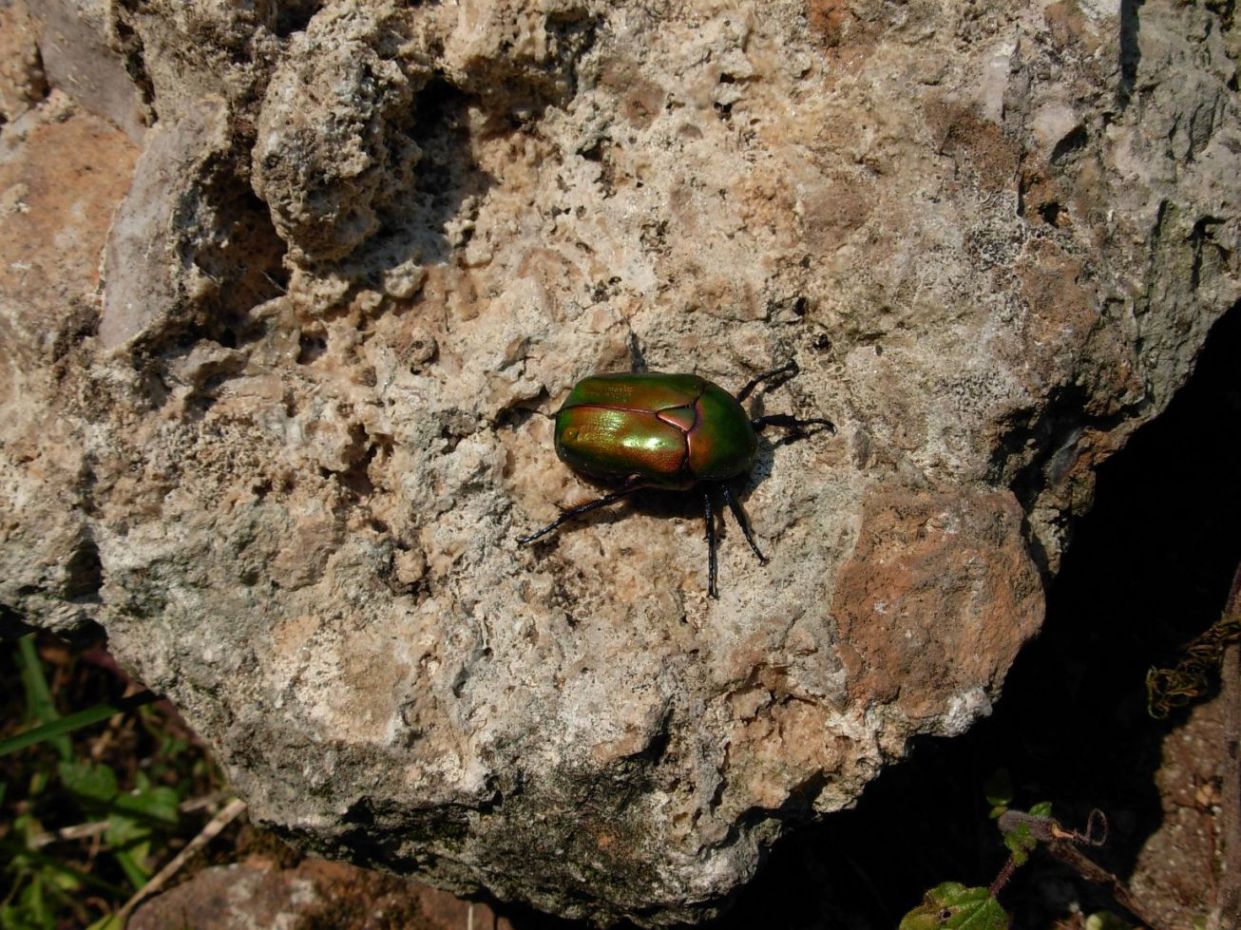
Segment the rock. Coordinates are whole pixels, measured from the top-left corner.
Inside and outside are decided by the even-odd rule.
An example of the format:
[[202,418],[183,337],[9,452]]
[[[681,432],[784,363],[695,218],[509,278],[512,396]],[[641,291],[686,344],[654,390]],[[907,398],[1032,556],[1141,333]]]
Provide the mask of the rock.
[[47,87],[38,47],[38,28],[23,0],[16,0],[0,7],[0,124],[14,121],[46,95]]
[[265,860],[251,859],[235,865],[210,867],[139,907],[127,925],[132,930],[159,930],[191,926],[199,930],[266,930],[277,926],[285,930],[310,930],[315,927],[331,927],[335,930],[456,930],[468,926],[488,930],[512,930],[509,921],[498,917],[485,905],[462,901],[428,887],[340,863],[309,859],[285,870]]
[[[1042,583],[1056,572],[1075,517],[1091,505],[1094,470],[1178,390],[1214,321],[1241,297],[1236,53],[1211,8],[1144,6],[1138,21],[1102,3],[987,9],[965,2],[889,4],[873,0],[679,5],[513,0],[410,7],[378,0],[219,5],[155,1],[112,14],[156,116],[125,200],[104,155],[91,219],[111,214],[102,300],[72,314],[37,288],[5,292],[0,605],[56,630],[93,619],[132,673],[171,698],[216,750],[255,816],[321,851],[578,918],[660,925],[714,914],[786,830],[846,806],[920,734],[960,734],[996,700],[1013,655],[1041,623]],[[771,563],[759,566],[732,525],[721,544],[721,600],[705,598],[706,563],[698,498],[651,494],[522,549],[514,539],[598,492],[555,462],[548,416],[579,377],[594,370],[692,370],[731,388],[793,357],[802,374],[755,399],[755,409],[834,419],[839,433],[765,445],[741,495]],[[36,247],[53,286],[88,292],[104,234],[56,238],[57,201],[6,196],[29,207],[26,235],[0,239],[6,274]],[[80,153],[38,148],[40,136],[80,125],[49,100],[3,129],[6,172],[60,171]]]
[[[74,97],[87,110],[110,121],[128,135],[134,143],[140,144],[150,116],[142,82],[136,82],[127,68],[126,48],[112,17],[112,5],[103,0],[40,0],[30,7],[39,24],[38,37],[39,57],[49,83]],[[141,58],[134,49],[135,73],[141,74]]]
[[40,107],[3,126],[0,147],[0,421],[0,608],[15,611],[54,630],[66,631],[99,615],[100,562],[88,511],[92,471],[84,434],[93,388],[89,375],[92,335],[97,325],[98,270],[112,210],[125,194],[138,152],[128,139],[103,120],[75,109],[63,95],[56,92]]
[[1221,797],[1220,786],[1227,786],[1226,763],[1215,747],[1228,746],[1226,700],[1219,697],[1194,709],[1183,724],[1164,737],[1159,768],[1155,775],[1161,804],[1160,821],[1138,853],[1129,885],[1140,900],[1156,903],[1156,915],[1173,926],[1222,903],[1219,863],[1225,862],[1227,816],[1223,811],[1229,802]]

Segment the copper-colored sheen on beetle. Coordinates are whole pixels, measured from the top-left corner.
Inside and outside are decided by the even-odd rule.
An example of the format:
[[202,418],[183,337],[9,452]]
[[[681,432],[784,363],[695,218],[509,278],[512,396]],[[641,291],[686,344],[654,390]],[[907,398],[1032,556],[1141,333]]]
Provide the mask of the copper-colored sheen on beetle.
[[750,471],[759,446],[750,418],[733,396],[719,386],[694,375],[669,375],[654,373],[627,373],[590,376],[577,384],[556,416],[556,451],[561,460],[576,470],[600,478],[640,478],[646,486],[685,490],[701,480],[722,480]]
[[728,480],[750,472],[758,452],[758,433],[771,424],[791,431],[785,442],[808,435],[804,428],[835,429],[826,419],[799,420],[789,415],[771,415],[752,419],[741,405],[759,383],[783,376],[791,377],[799,371],[795,361],[748,382],[735,397],[719,386],[696,375],[643,372],[593,375],[577,383],[556,416],[555,440],[557,456],[574,470],[622,486],[617,492],[564,512],[556,521],[517,541],[522,544],[533,542],[573,518],[603,506],[643,488],[686,490],[701,484],[707,528],[710,596],[717,597],[717,568],[712,491],[718,487],[759,561],[766,561],[753,538],[746,516],[734,498]]

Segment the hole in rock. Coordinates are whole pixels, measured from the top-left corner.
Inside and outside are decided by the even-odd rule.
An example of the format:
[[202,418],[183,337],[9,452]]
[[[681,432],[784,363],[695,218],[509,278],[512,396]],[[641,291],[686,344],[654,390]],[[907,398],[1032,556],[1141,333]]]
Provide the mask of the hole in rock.
[[285,0],[279,6],[274,27],[275,34],[282,38],[286,38],[298,32],[304,31],[313,17],[324,4],[320,0]]
[[1054,201],[1050,201],[1041,205],[1038,209],[1040,216],[1048,225],[1055,226],[1059,225],[1059,219],[1062,209],[1060,204]]

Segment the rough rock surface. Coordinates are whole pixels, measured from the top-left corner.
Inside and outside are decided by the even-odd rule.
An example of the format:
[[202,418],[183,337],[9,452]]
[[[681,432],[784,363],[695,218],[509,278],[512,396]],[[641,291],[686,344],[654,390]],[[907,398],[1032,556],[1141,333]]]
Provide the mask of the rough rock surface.
[[321,927],[336,930],[513,930],[509,920],[497,916],[488,906],[461,901],[424,885],[338,863],[308,859],[288,869],[262,859],[250,859],[234,865],[208,868],[138,908],[127,924],[128,930],[166,930],[191,927],[197,930],[314,930]]
[[[1184,381],[1211,323],[1241,297],[1241,137],[1230,4],[824,0],[771,3],[509,0],[406,7],[377,0],[150,3],[108,5],[107,41],[81,53],[121,63],[154,120],[141,151],[54,93],[0,134],[0,606],[54,630],[98,621],[120,660],[173,700],[217,750],[254,814],[324,852],[580,917],[659,924],[711,914],[790,824],[844,807],[918,734],[958,734],[989,707],[1018,648],[1040,626],[1043,579],[1055,571],[1074,516],[1090,504],[1094,469]],[[803,374],[757,401],[767,410],[834,418],[839,434],[765,446],[742,495],[771,564],[758,566],[733,527],[723,540],[720,601],[705,599],[705,553],[697,507],[657,497],[596,516],[529,550],[514,539],[596,492],[554,461],[547,414],[584,373],[620,369],[692,370],[730,387],[795,356]],[[58,8],[94,23],[90,0]],[[25,99],[4,72],[0,100]]]

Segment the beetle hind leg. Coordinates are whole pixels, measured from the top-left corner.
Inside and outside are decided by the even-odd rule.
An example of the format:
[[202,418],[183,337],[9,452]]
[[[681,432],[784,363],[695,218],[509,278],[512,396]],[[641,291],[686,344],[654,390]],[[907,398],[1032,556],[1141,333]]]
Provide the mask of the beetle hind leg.
[[525,545],[535,541],[550,533],[565,523],[585,514],[608,505],[641,489],[642,485],[634,485],[625,487],[613,493],[562,512],[557,519],[529,535],[518,537],[516,541],[520,545]]
[[721,485],[725,502],[732,513],[734,518],[740,527],[747,542],[761,564],[767,564],[768,559],[759,548],[753,536],[748,518],[740,504],[735,498],[729,485],[725,483]]

